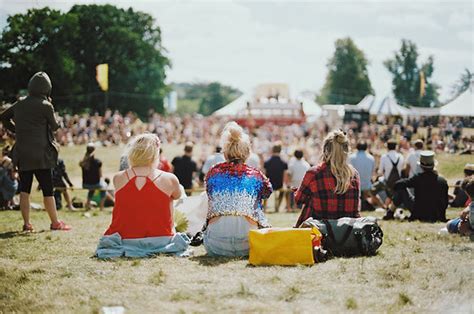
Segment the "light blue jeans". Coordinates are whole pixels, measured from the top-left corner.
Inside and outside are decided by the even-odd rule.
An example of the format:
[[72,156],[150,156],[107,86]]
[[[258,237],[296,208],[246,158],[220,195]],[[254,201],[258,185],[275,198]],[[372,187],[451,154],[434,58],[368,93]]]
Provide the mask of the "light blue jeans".
[[252,224],[243,216],[222,216],[216,221],[208,225],[208,226],[204,233],[203,239],[203,243],[209,257],[210,256],[226,256],[230,257],[235,256],[248,256],[249,252],[248,233],[250,229],[257,229],[257,226]]

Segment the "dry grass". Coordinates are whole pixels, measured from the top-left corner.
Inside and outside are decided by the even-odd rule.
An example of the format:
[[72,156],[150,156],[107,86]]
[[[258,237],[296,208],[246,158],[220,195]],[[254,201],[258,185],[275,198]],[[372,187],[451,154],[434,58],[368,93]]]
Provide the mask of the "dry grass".
[[[472,270],[474,243],[458,236],[441,236],[436,233],[444,224],[381,222],[385,235],[384,242],[377,256],[344,259],[339,258],[309,267],[251,267],[245,258],[206,258],[203,247],[195,248],[193,258],[179,258],[164,256],[148,259],[123,259],[106,262],[92,258],[98,239],[111,221],[110,211],[96,212],[88,218],[81,212],[61,212],[62,218],[74,226],[72,232],[50,232],[47,216],[44,212],[32,212],[32,220],[38,231],[32,234],[17,233],[22,224],[20,212],[0,212],[0,313],[23,312],[72,312],[83,313],[98,312],[104,306],[124,306],[129,313],[168,312],[333,312],[440,312],[469,313],[474,311],[474,274]],[[105,161],[105,173],[113,173],[116,168],[120,148],[100,148],[97,155]],[[292,226],[296,220],[297,214],[269,214],[269,220],[276,226]],[[72,174],[77,177],[78,173],[73,164],[81,158],[83,148],[67,149],[65,158]],[[456,157],[449,157],[451,162],[457,164],[456,172],[461,172],[463,160],[459,161]],[[455,217],[459,210],[449,210],[448,217]],[[181,152],[181,147],[168,149],[168,153]]]
[[[89,218],[79,213],[62,212],[62,216],[74,226],[74,230],[66,233],[46,231],[48,224],[46,213],[34,212],[31,217],[39,231],[33,234],[17,233],[22,221],[18,212],[0,212],[0,312],[96,312],[103,306],[123,306],[132,313],[147,312],[209,312],[213,311],[266,312],[312,312],[315,308],[322,312],[360,311],[379,312],[452,311],[473,310],[474,275],[472,271],[474,244],[467,239],[456,236],[440,236],[436,233],[443,224],[381,222],[385,235],[385,241],[377,256],[345,259],[340,258],[310,267],[251,267],[245,258],[207,258],[202,247],[196,248],[192,258],[179,258],[164,256],[148,259],[123,259],[107,262],[97,260],[92,257],[98,238],[110,222],[110,212],[103,212]],[[277,226],[288,226],[295,222],[296,214],[270,214],[269,219]],[[448,215],[454,217],[458,211],[450,210]]]

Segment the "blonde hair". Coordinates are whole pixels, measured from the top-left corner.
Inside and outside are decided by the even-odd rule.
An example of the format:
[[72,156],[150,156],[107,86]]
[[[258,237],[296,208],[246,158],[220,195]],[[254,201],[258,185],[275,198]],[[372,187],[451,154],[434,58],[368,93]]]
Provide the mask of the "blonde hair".
[[332,173],[336,179],[336,188],[335,190],[336,194],[345,194],[351,185],[351,179],[354,175],[354,169],[348,164],[347,159],[349,152],[349,142],[344,132],[340,130],[336,130],[329,133],[324,140],[323,145],[322,160],[328,164]]
[[127,148],[127,155],[130,167],[148,166],[152,164],[158,160],[160,151],[160,145],[161,143],[157,135],[149,133],[145,133],[137,136],[130,141]]
[[226,124],[224,128],[223,133],[221,137],[221,146],[223,149],[224,157],[228,160],[238,159],[244,162],[246,161],[250,154],[250,140],[247,134],[245,134],[242,128],[235,122],[233,121]]

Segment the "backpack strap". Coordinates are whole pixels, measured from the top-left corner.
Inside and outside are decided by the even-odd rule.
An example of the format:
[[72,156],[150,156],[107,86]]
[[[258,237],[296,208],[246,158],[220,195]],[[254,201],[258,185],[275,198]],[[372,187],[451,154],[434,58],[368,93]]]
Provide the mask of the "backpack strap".
[[393,167],[396,168],[399,162],[400,158],[399,156],[396,161],[397,162],[393,162],[390,158],[390,156],[389,158],[387,154],[388,159],[391,161]]

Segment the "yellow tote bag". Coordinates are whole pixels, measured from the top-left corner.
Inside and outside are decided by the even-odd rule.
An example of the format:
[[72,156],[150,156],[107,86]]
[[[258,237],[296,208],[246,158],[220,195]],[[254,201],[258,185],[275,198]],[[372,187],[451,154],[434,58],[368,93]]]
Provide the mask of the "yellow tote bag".
[[249,230],[249,263],[253,265],[298,265],[296,264],[310,265],[314,264],[312,239],[315,237],[321,238],[321,234],[317,228],[264,228],[266,229]]

